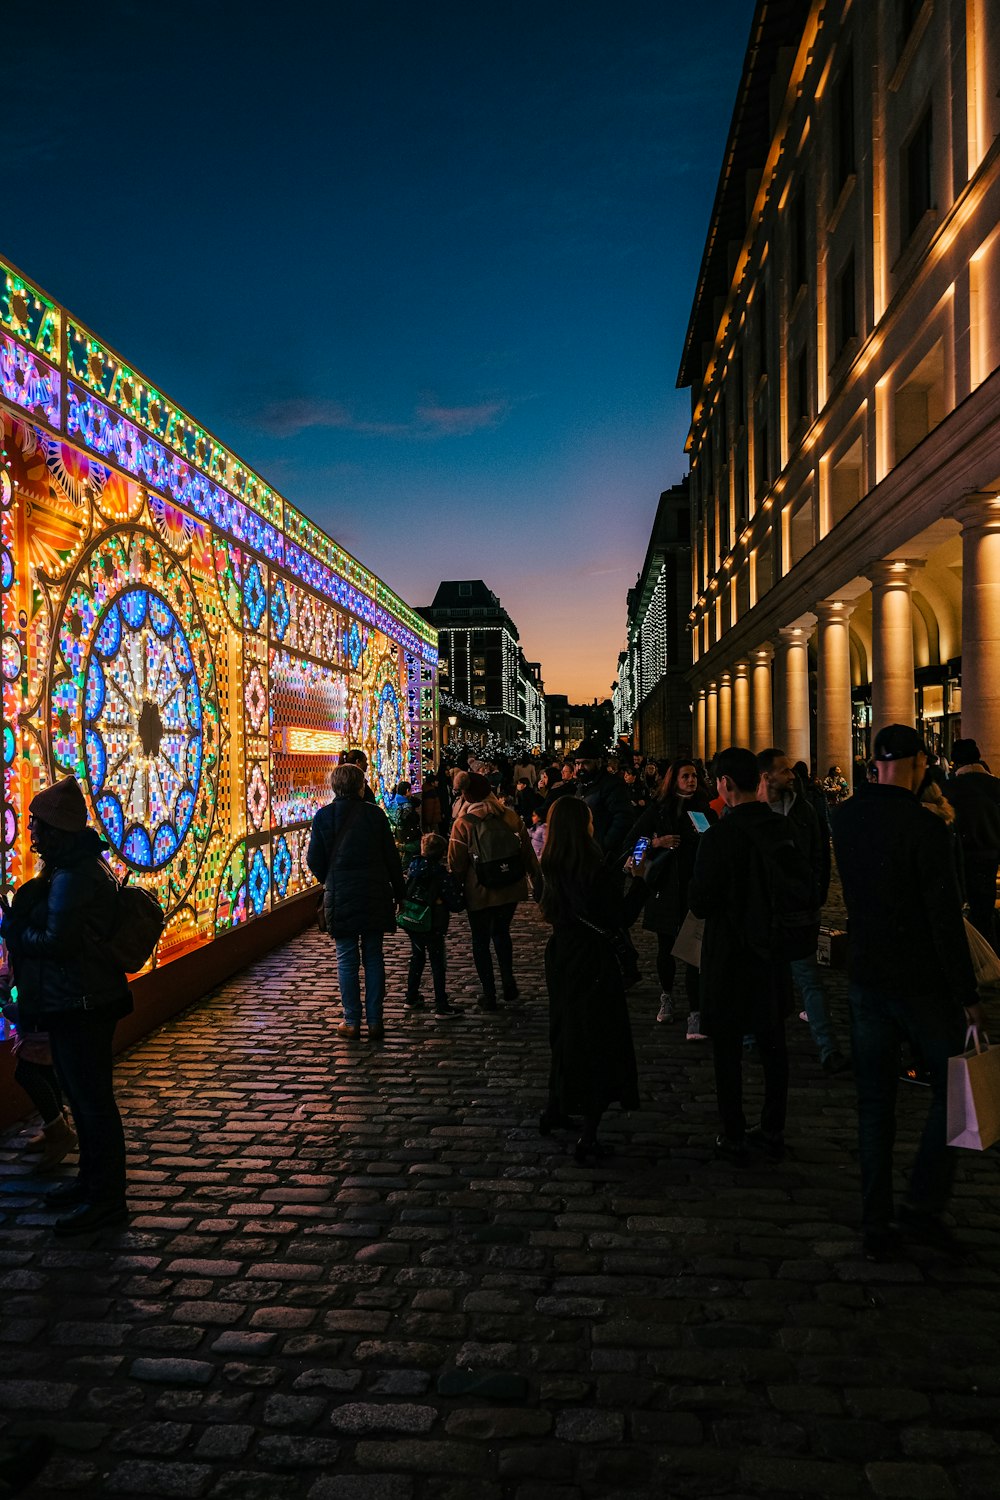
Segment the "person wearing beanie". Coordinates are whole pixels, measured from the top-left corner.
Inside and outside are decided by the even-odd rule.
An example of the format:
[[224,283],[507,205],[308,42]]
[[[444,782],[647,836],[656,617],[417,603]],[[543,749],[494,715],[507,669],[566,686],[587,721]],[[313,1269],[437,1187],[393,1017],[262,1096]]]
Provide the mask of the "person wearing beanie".
[[994,948],[998,947],[996,915],[996,887],[1000,855],[1000,779],[991,775],[982,760],[979,746],[973,738],[959,738],[954,743],[952,753],[954,775],[945,782],[944,792],[955,813],[955,830],[962,852],[962,865],[970,921]]
[[635,817],[631,794],[622,777],[608,773],[605,765],[606,755],[599,742],[593,739],[584,739],[573,753],[577,793],[590,807],[594,823],[594,838],[607,859],[613,859],[624,851],[626,839]]
[[30,844],[43,863],[40,875],[19,888],[2,924],[18,994],[18,1018],[26,1031],[47,1031],[54,1064],[69,1102],[79,1139],[79,1176],[49,1193],[51,1202],[70,1211],[53,1225],[56,1235],[69,1236],[127,1222],[125,1139],[113,1087],[112,1041],[117,1021],[133,1009],[125,972],[108,951],[107,936],[116,925],[117,882],[101,856],[107,845],[87,822],[87,804],[77,779],[71,776],[37,793],[29,805]]
[[465,889],[474,963],[482,987],[479,1008],[490,1013],[497,1010],[497,990],[491,947],[496,955],[504,1001],[515,1002],[519,993],[514,971],[511,925],[518,902],[530,898],[529,881],[539,879],[539,864],[524,824],[517,812],[504,807],[493,792],[489,779],[479,772],[469,772],[464,790],[466,804],[453,823],[448,853],[448,868]]

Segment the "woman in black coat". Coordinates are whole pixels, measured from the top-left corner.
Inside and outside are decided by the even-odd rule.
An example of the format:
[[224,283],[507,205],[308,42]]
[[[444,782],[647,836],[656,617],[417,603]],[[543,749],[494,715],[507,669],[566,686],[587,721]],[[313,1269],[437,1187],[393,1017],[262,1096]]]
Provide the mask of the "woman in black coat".
[[571,1124],[570,1111],[584,1114],[583,1134],[576,1147],[577,1161],[598,1160],[603,1153],[596,1137],[600,1119],[610,1103],[617,1102],[626,1110],[639,1107],[637,1074],[625,989],[609,933],[626,923],[620,875],[608,869],[593,836],[592,813],[584,801],[562,796],[551,806],[541,866],[544,880],[540,911],[553,930],[545,950],[545,972],[548,991],[551,1058],[548,1104],[538,1123],[543,1134]]
[[117,1021],[133,1009],[124,968],[113,959],[106,940],[115,928],[118,885],[101,856],[107,845],[87,823],[87,806],[77,779],[71,776],[35,795],[28,810],[32,847],[42,860],[42,874],[19,889],[2,925],[18,990],[18,1018],[26,1029],[47,1030],[55,1069],[71,1107],[79,1140],[78,1179],[53,1189],[48,1198],[72,1210],[53,1225],[57,1235],[73,1235],[127,1222],[125,1138],[113,1087],[112,1041]]
[[[702,813],[711,824],[717,820],[694,761],[678,760],[670,764],[657,795],[634,825],[627,844],[631,850],[641,835],[651,839],[644,869],[647,898],[643,913],[643,927],[657,935],[657,974],[662,987],[657,1022],[668,1022],[675,1019],[671,994],[677,966],[671,951],[687,912],[687,888],[694,866],[700,835],[688,813]],[[688,1004],[688,1038],[700,1037],[699,1000],[699,970],[685,963],[685,981]]]
[[395,930],[395,909],[405,896],[405,882],[401,862],[387,817],[378,805],[364,801],[365,781],[359,766],[339,765],[330,776],[335,801],[320,809],[313,818],[306,864],[317,880],[324,884],[324,908],[327,932],[335,943],[344,1019],[336,1031],[347,1040],[359,1040],[361,1016],[360,969],[365,968],[365,1009],[369,1039],[378,1042],[384,1038],[383,1011],[386,983],[383,947],[384,934]]

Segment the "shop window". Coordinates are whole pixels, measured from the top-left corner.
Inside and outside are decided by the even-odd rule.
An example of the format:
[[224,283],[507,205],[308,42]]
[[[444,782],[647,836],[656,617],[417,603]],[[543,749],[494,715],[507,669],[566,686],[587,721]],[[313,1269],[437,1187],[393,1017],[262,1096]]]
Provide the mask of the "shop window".
[[862,498],[863,486],[863,452],[862,441],[860,436],[849,451],[832,467],[830,475],[830,522],[833,527],[847,515]]
[[910,376],[895,392],[893,407],[894,435],[894,460],[898,463],[920,443],[941,421],[945,414],[945,389],[943,341],[939,341]]
[[902,211],[903,243],[907,243],[928,211],[934,206],[932,153],[933,147],[932,111],[929,105],[903,149],[901,180],[903,195]]

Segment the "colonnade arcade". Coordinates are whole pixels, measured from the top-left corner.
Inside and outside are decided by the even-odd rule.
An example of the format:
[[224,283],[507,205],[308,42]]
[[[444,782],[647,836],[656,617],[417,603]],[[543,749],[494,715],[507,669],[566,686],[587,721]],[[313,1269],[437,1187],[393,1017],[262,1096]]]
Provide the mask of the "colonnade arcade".
[[747,650],[747,629],[739,630],[739,654],[718,666],[725,653],[725,634],[711,653],[712,662],[694,665],[694,753],[707,759],[730,743],[757,750],[777,744],[795,761],[813,762],[822,777],[833,764],[848,770],[855,755],[868,755],[873,732],[888,722],[919,724],[931,746],[947,753],[957,735],[975,738],[990,764],[1000,767],[1000,494],[969,493],[942,518],[887,557],[875,558],[847,584],[809,602],[798,615]]

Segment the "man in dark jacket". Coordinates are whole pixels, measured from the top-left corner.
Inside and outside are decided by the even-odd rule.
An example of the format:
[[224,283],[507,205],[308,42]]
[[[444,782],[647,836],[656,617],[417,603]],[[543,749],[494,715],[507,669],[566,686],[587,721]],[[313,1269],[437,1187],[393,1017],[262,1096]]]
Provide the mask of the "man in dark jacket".
[[[784,1024],[791,1006],[792,988],[789,964],[776,947],[768,919],[770,893],[762,887],[762,848],[788,840],[785,829],[758,798],[759,772],[755,756],[747,749],[726,748],[715,761],[716,786],[728,812],[701,836],[687,900],[692,914],[705,919],[700,980],[701,1028],[712,1040],[717,1095],[722,1131],[716,1142],[717,1155],[738,1165],[747,1164],[751,1145],[777,1160],[783,1155],[788,1083],[788,1066]],[[754,1033],[764,1073],[764,1100],[759,1124],[747,1130],[742,1100],[743,1037]]]
[[359,1040],[361,1016],[360,967],[365,967],[365,1011],[370,1041],[381,1041],[384,1036],[383,1009],[386,985],[383,945],[384,934],[395,929],[395,909],[405,896],[405,882],[400,859],[385,812],[364,800],[365,782],[360,766],[340,764],[330,776],[335,800],[318,811],[313,820],[307,854],[308,868],[325,887],[324,904],[327,931],[335,943],[344,1020],[337,1028],[339,1035],[349,1040]]
[[[946,1144],[947,1058],[962,1052],[965,1025],[982,1023],[948,829],[942,820],[923,809],[915,797],[927,763],[922,741],[913,727],[893,724],[879,730],[873,747],[879,779],[833,810],[833,839],[848,913],[850,1002],[855,1076],[857,1081],[864,1251],[874,1260],[892,1253],[898,1242],[894,1218],[911,1238],[954,1253],[958,1248],[941,1218],[950,1194],[956,1158]],[[931,1103],[905,1201],[895,1216],[892,1180],[895,1104],[901,1042],[908,1040],[930,1071]]]
[[[822,909],[828,897],[831,875],[829,824],[825,809],[821,825],[783,750],[773,746],[758,753],[757,761],[761,776],[759,799],[767,803],[773,812],[785,817],[787,828],[806,859],[813,874],[817,933]],[[849,1060],[840,1049],[829,1012],[823,973],[814,954],[791,960],[792,977],[802,994],[804,1007],[812,1035],[820,1054],[821,1065],[826,1073],[839,1073],[849,1068]]]
[[634,809],[630,792],[621,778],[608,772],[605,765],[606,754],[596,740],[584,739],[573,754],[577,793],[591,809],[594,823],[594,838],[607,858],[613,859],[624,852],[627,836],[634,820]]
[[975,739],[957,739],[953,748],[954,776],[947,781],[943,789],[955,812],[955,828],[962,850],[965,886],[971,922],[993,947],[997,949],[995,905],[998,866],[1000,862],[1000,780],[987,772]]

